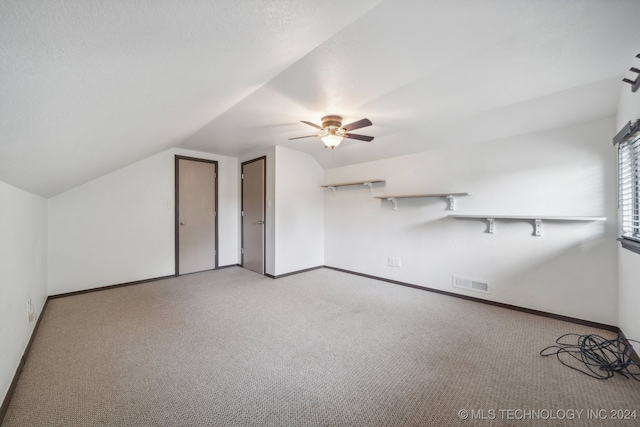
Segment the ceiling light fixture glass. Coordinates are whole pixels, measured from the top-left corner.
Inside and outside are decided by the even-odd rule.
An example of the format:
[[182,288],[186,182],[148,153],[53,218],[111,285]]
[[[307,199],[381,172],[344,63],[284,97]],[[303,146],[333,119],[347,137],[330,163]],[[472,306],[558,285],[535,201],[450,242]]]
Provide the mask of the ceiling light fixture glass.
[[335,130],[329,130],[327,135],[321,137],[321,139],[327,148],[335,148],[340,144],[344,137],[337,135]]

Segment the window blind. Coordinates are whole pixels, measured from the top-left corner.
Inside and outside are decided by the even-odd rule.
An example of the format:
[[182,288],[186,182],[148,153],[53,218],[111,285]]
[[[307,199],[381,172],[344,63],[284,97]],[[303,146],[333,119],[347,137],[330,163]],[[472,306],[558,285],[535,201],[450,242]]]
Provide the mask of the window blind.
[[640,130],[640,120],[634,124],[630,123],[614,138],[614,142],[618,144],[618,205],[621,233],[622,238],[628,239],[640,242]]

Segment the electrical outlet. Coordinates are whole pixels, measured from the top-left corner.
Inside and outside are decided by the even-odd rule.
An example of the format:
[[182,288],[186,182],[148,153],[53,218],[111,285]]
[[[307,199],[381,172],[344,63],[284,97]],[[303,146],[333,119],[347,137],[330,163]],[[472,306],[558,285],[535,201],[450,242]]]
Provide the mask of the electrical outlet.
[[27,307],[28,321],[30,322],[34,322],[37,320],[37,316],[31,299],[28,299],[27,303]]
[[390,257],[388,259],[388,266],[393,267],[401,267],[402,263],[400,258]]
[[35,320],[35,316],[33,304],[31,299],[28,299],[27,304],[27,313],[29,322],[31,322]]

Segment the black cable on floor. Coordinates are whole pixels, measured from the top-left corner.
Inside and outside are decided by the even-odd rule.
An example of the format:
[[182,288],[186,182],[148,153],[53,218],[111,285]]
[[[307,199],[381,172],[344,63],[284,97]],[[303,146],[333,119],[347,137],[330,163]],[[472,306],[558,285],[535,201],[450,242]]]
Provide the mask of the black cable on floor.
[[624,338],[619,334],[616,339],[610,340],[596,334],[582,335],[569,333],[561,336],[555,341],[557,345],[549,346],[541,351],[540,355],[546,357],[555,355],[561,363],[570,368],[595,378],[605,380],[613,377],[617,373],[627,378],[632,378],[640,382],[640,365],[632,359],[633,350],[631,342],[640,344],[640,342]]

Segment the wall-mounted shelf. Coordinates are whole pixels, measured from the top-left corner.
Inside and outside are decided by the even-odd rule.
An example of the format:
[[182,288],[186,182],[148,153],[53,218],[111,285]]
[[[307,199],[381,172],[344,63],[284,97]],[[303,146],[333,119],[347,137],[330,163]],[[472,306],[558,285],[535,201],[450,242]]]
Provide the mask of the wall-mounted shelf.
[[373,195],[373,183],[384,183],[386,180],[378,179],[374,179],[372,180],[361,181],[341,183],[331,184],[322,185],[321,187],[331,189],[334,193],[338,187],[347,186],[360,185],[364,185],[368,187],[371,195]]
[[606,217],[576,216],[540,216],[496,215],[449,215],[449,217],[460,219],[482,219],[486,220],[488,225],[487,232],[493,234],[495,231],[495,220],[499,219],[504,220],[534,221],[534,236],[542,236],[542,221],[553,221],[557,222],[572,221],[606,221]]
[[397,199],[408,198],[416,198],[439,197],[443,197],[447,199],[449,204],[448,206],[448,210],[455,210],[455,197],[468,196],[470,193],[439,193],[437,194],[427,194],[405,195],[396,195],[378,196],[375,198],[381,199],[385,199],[391,202],[392,206],[392,210],[397,211]]

